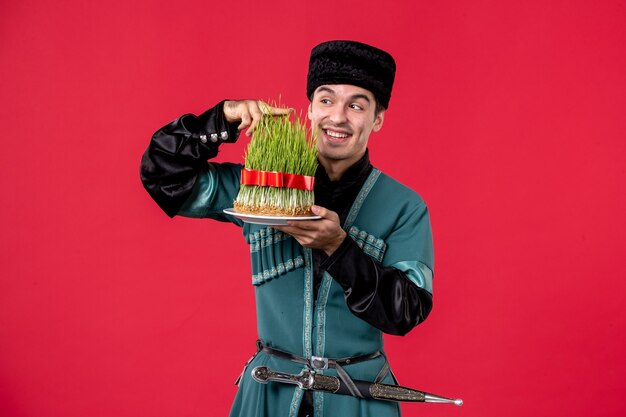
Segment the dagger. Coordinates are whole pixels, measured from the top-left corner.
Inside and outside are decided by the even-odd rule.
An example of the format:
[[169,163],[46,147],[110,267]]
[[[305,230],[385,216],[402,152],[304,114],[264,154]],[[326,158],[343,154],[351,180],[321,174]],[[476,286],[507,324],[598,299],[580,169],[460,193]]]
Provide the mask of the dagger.
[[[273,371],[268,368],[260,365],[252,370],[252,376],[255,381],[266,384],[271,381],[275,381],[285,383],[297,385],[301,389],[348,395],[353,395],[350,390],[338,377],[319,374],[309,370],[304,370],[298,374],[292,374]],[[361,395],[365,398],[370,398],[380,400],[392,401],[440,403],[450,403],[460,406],[464,403],[461,399],[452,399],[431,394],[402,386],[368,382],[369,381],[353,380],[354,384]]]

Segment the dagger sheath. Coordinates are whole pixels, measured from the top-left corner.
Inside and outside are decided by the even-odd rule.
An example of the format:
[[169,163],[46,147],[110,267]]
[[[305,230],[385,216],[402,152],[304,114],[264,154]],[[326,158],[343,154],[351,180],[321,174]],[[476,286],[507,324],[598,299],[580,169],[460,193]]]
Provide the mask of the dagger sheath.
[[[278,372],[273,371],[266,367],[257,367],[252,370],[252,376],[257,382],[266,383],[270,381],[274,381],[298,385],[302,389],[354,396],[348,387],[337,377],[319,374],[308,370],[303,371],[297,375]],[[463,403],[460,399],[455,400],[423,392],[413,389],[401,386],[376,383],[372,383],[367,381],[354,380],[352,381],[363,398],[370,398],[380,400],[400,402],[424,402],[453,403],[459,406]]]

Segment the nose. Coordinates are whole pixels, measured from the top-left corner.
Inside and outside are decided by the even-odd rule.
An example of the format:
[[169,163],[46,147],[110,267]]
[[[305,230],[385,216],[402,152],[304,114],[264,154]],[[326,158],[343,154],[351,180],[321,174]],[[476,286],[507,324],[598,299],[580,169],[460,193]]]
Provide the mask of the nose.
[[346,115],[345,109],[343,106],[337,105],[330,110],[330,113],[329,118],[331,122],[337,125],[344,123],[347,120]]

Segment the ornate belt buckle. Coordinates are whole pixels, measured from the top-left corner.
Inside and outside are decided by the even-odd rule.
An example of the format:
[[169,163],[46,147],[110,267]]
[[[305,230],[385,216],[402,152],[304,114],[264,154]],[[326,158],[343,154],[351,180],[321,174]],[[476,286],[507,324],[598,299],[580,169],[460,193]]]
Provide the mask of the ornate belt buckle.
[[316,356],[312,356],[310,362],[312,367],[317,370],[323,370],[328,369],[328,358],[320,357]]

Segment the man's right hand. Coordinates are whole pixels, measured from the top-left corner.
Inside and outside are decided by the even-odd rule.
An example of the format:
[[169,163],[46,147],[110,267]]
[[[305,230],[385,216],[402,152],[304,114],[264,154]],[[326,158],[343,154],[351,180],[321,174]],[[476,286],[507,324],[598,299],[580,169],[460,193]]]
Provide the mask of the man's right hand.
[[240,131],[247,128],[246,136],[251,136],[258,123],[264,114],[276,116],[288,114],[294,110],[290,108],[281,108],[273,107],[266,103],[260,100],[240,100],[236,101],[225,101],[223,108],[225,118],[228,123],[241,122],[237,129]]

